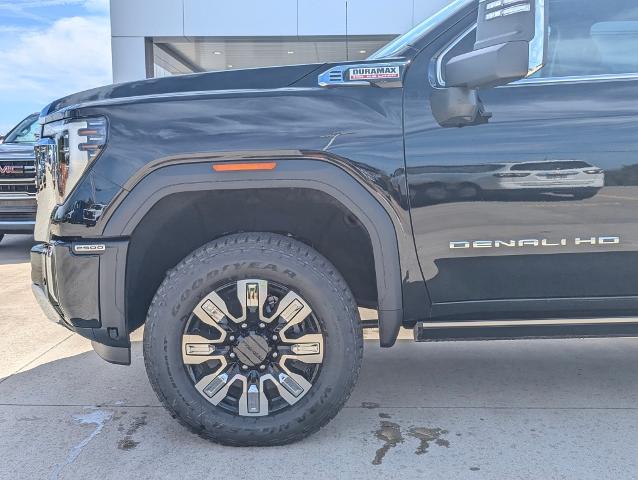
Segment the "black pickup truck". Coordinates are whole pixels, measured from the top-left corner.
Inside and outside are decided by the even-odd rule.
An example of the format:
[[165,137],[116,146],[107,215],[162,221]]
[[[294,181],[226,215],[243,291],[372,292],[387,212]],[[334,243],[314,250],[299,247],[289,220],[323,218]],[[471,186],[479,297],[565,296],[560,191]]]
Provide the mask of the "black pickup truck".
[[207,73],[135,82],[95,89],[55,101],[41,112],[42,137],[37,146],[38,209],[32,263],[34,293],[50,318],[91,340],[98,355],[113,363],[130,364],[130,332],[145,324],[143,348],[147,373],[159,398],[180,422],[213,441],[234,445],[272,445],[295,441],[323,427],[344,405],[360,372],[363,344],[358,306],[377,309],[381,347],[392,347],[401,327],[413,329],[417,341],[520,338],[636,336],[638,325],[638,9],[633,0],[562,0],[457,0],[365,61]]

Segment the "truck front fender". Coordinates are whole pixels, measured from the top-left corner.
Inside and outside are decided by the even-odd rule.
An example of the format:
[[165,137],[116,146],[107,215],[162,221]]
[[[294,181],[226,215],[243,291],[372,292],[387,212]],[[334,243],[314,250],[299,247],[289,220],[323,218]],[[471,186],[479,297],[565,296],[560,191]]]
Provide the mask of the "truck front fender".
[[157,202],[171,194],[197,191],[278,188],[294,188],[318,190],[333,197],[358,219],[368,232],[374,254],[381,347],[390,347],[395,343],[403,318],[402,285],[400,258],[395,223],[384,205],[387,201],[383,196],[356,178],[356,173],[348,171],[324,158],[306,158],[299,152],[284,156],[281,152],[275,156],[250,156],[250,161],[270,161],[276,163],[276,169],[260,171],[236,171],[216,172],[211,166],[221,161],[238,160],[238,155],[198,155],[165,159],[154,164],[131,180],[109,209],[103,236],[108,237],[130,237],[139,223]]

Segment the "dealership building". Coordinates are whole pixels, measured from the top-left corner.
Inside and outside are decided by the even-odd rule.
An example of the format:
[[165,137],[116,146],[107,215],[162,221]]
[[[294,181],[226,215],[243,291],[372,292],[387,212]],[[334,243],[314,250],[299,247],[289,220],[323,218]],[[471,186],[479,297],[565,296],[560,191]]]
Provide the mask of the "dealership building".
[[114,82],[206,71],[281,65],[363,59],[393,38],[407,31],[447,4],[449,0],[224,0],[111,0],[111,23]]

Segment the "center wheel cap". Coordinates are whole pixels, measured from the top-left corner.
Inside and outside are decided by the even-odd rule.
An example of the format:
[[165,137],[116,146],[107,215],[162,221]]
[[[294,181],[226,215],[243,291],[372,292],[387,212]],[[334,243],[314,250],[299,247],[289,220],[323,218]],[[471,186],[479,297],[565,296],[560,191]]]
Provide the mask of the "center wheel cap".
[[262,363],[267,358],[270,348],[266,339],[260,335],[254,334],[250,334],[247,336],[239,339],[237,346],[233,349],[239,361],[248,366],[256,366]]

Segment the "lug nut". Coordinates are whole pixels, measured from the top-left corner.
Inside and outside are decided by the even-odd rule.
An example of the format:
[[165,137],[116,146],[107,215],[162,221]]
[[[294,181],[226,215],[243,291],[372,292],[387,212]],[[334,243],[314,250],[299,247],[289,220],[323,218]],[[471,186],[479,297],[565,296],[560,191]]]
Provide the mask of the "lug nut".
[[273,335],[272,338],[272,340],[276,340],[274,341],[278,340],[278,336],[277,335]]
[[242,323],[241,326],[244,330],[245,329],[248,327],[247,323]]
[[230,341],[234,341],[235,340],[235,336],[233,335],[232,334],[229,338]]
[[264,365],[260,365],[259,369],[263,371],[264,369],[265,371],[266,366]]
[[263,328],[261,329],[265,328],[265,323],[261,322],[263,323],[259,323],[259,328]]
[[242,370],[247,370],[250,368],[246,365],[242,365]]
[[278,352],[273,352],[272,355],[273,358],[277,358],[278,356]]
[[233,352],[230,352],[229,355],[230,358],[235,358],[236,356],[237,355]]

